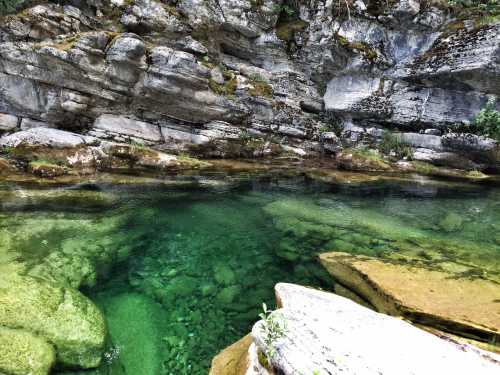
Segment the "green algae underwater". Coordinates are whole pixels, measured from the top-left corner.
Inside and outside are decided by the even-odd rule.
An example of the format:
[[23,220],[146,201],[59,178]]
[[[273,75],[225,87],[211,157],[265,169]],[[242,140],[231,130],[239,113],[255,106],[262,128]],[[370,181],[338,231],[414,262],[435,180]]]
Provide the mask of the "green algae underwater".
[[99,181],[77,185],[46,188],[5,183],[0,184],[0,266],[58,285],[79,289],[104,312],[108,334],[108,342],[101,366],[96,370],[72,371],[57,369],[53,373],[69,375],[120,375],[207,374],[213,355],[249,332],[259,313],[263,302],[274,306],[273,284],[283,281],[331,289],[333,283],[315,260],[317,252],[334,250],[381,257],[390,261],[415,263],[425,267],[442,269],[457,277],[480,277],[500,282],[500,187],[427,180],[400,182],[369,182],[354,184],[326,184],[303,177],[249,176],[193,176],[146,184],[119,184]]

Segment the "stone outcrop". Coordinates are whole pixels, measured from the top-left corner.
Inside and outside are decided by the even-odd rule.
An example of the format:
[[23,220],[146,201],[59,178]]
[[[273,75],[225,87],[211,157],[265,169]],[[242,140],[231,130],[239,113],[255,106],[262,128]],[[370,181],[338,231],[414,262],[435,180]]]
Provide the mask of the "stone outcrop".
[[235,343],[225,349],[213,358],[209,375],[245,375],[249,364],[248,361],[248,351],[253,341],[251,335],[247,335]]
[[[209,163],[186,157],[180,157],[154,150],[141,143],[120,143],[107,141],[91,136],[85,136],[62,130],[43,127],[38,127],[6,135],[0,139],[0,146],[6,148],[11,158],[16,158],[27,164],[27,171],[41,177],[55,177],[72,173],[92,173],[98,171],[153,171],[166,172],[187,169],[194,169],[210,167]],[[121,121],[121,134],[135,134],[141,130],[147,131],[138,123]],[[146,141],[145,137],[151,138],[155,133],[142,133],[141,141]],[[115,122],[107,122],[107,129],[113,129]],[[11,170],[6,161],[4,168]],[[156,135],[160,134],[158,127]],[[126,141],[121,136],[119,140]]]
[[464,337],[488,343],[499,343],[500,319],[500,306],[498,302],[500,287],[498,283],[480,278],[461,277],[445,271],[431,270],[402,263],[384,261],[369,257],[336,252],[320,254],[320,261],[336,281],[375,307],[377,311],[406,318],[413,322],[429,326]]
[[[373,374],[421,374],[442,373],[467,374],[496,374],[500,367],[499,359],[496,355],[482,351],[473,347],[442,339],[413,326],[399,319],[375,312],[338,295],[291,284],[280,283],[275,286],[277,299],[280,309],[273,314],[280,314],[286,323],[285,335],[272,343],[274,354],[269,356],[271,365],[277,373],[288,375],[313,373]],[[266,354],[271,349],[265,343],[262,327],[264,321],[259,321],[253,326],[252,335],[259,350]],[[249,371],[253,371],[251,363]]]
[[[52,350],[46,348],[51,344],[55,349],[58,364],[69,366],[78,366],[84,368],[96,367],[100,364],[106,336],[103,316],[99,310],[85,297],[77,291],[67,288],[63,288],[47,282],[42,282],[33,278],[9,274],[4,271],[0,280],[0,326],[18,329],[31,333],[31,338],[27,332],[22,337],[27,347],[44,349],[37,353],[39,363],[33,363],[34,369],[40,374],[46,373],[52,364]],[[29,362],[19,366],[15,361],[13,367],[9,370],[16,374],[20,372],[23,366],[29,366]],[[20,351],[24,356],[31,356],[28,348],[28,352]],[[9,366],[11,358],[4,366]],[[2,334],[2,339],[9,339]]]
[[[447,130],[470,123],[489,97],[498,95],[499,23],[480,20],[462,20],[436,6],[422,6],[416,2],[398,1],[385,5],[358,1],[347,11],[342,3],[317,0],[304,4],[286,0],[245,1],[204,1],[188,0],[171,3],[154,0],[104,1],[68,1],[63,5],[42,2],[19,13],[1,17],[0,25],[0,132],[7,134],[39,127],[53,127],[114,142],[141,143],[172,152],[211,157],[256,157],[293,154],[301,157],[335,153],[343,148],[363,145],[378,148],[384,129],[402,130],[417,159],[454,168],[499,170],[498,143],[490,139],[491,149],[478,148],[474,138],[465,138],[465,144],[447,141]],[[433,132],[433,142],[417,136]]]

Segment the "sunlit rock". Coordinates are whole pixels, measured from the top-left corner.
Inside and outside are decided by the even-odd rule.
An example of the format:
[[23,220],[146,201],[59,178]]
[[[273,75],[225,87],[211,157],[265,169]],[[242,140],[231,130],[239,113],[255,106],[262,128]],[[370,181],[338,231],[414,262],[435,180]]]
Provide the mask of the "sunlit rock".
[[497,283],[477,277],[455,275],[449,272],[431,270],[402,263],[385,262],[378,259],[333,252],[320,255],[321,263],[336,280],[350,289],[374,306],[378,311],[406,318],[414,322],[431,326],[463,336],[489,343],[498,342],[498,333],[500,326],[500,308],[497,299],[500,289]]

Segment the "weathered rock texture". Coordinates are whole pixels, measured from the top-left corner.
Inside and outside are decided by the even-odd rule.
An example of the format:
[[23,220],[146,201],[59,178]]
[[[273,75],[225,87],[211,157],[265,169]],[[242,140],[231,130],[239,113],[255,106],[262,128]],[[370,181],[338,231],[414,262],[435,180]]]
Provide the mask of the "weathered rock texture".
[[249,364],[248,357],[248,351],[253,341],[251,335],[247,335],[221,352],[212,360],[212,364],[209,375],[245,375]]
[[[457,374],[497,374],[500,368],[497,356],[471,347],[444,340],[417,328],[402,320],[372,311],[340,296],[296,285],[279,283],[275,288],[278,301],[281,306],[277,313],[282,315],[287,324],[286,335],[274,343],[275,353],[271,358],[271,362],[277,373],[288,375],[317,373],[324,374],[383,374],[387,375],[452,373]],[[264,345],[260,321],[252,328],[252,335],[259,349],[265,352],[269,349]]]
[[430,326],[465,337],[489,343],[498,343],[500,338],[500,305],[497,300],[500,293],[500,285],[495,282],[478,278],[455,276],[448,272],[427,269],[399,263],[392,263],[368,257],[337,252],[320,254],[320,261],[330,274],[340,283],[375,307],[377,311],[406,318],[416,323]]
[[456,124],[468,124],[490,96],[499,95],[499,62],[500,24],[457,20],[447,11],[417,2],[398,1],[386,3],[356,1],[347,12],[344,2],[317,0],[304,3],[287,0],[237,1],[194,0],[68,1],[43,3],[0,19],[0,132],[9,133],[41,127],[54,127],[114,142],[140,143],[176,153],[187,152],[210,157],[250,157],[292,153],[302,156],[336,152],[342,147],[364,144],[378,146],[384,128],[399,129],[415,151],[415,159],[469,169],[499,169],[498,143],[487,139],[443,135]]
[[[53,362],[54,351],[51,345],[55,348],[59,364],[73,367],[77,366],[85,368],[97,367],[100,363],[106,336],[103,315],[88,299],[78,292],[69,288],[63,288],[47,282],[41,282],[35,278],[9,275],[0,277],[0,326],[21,329],[25,334],[21,337],[23,342],[16,343],[20,347],[11,349],[27,359],[35,355],[32,370],[40,374],[47,373]],[[4,367],[12,366],[9,370],[16,374],[24,368],[29,368],[29,363],[21,364],[15,361],[15,355],[11,353],[10,357],[4,357],[5,362]],[[40,349],[40,353],[30,353],[36,346]],[[1,335],[3,341],[9,339],[5,333]]]

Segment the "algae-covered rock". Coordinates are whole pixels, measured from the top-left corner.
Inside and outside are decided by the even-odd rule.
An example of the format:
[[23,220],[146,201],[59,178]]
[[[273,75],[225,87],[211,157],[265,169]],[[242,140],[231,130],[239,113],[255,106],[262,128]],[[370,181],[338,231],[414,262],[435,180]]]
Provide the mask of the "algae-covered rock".
[[500,284],[491,281],[477,278],[473,279],[458,276],[448,272],[427,269],[410,265],[384,261],[379,259],[336,252],[320,254],[320,262],[336,280],[363,298],[381,312],[404,317],[412,321],[437,328],[480,341],[498,343],[500,339],[500,305],[497,300],[500,293]]
[[217,294],[216,299],[220,304],[224,305],[228,305],[232,303],[236,297],[240,294],[241,290],[241,287],[236,285],[232,285],[234,286],[230,286],[223,289]]
[[102,295],[98,300],[105,313],[111,342],[117,353],[116,361],[120,362],[125,374],[157,375],[162,373],[162,362],[165,357],[162,353],[161,344],[162,335],[165,331],[163,325],[165,321],[160,307],[151,299],[144,295],[136,293],[130,293],[113,296]]
[[99,365],[104,347],[106,333],[103,316],[94,304],[79,292],[70,288],[58,287],[51,283],[24,276],[11,274],[0,276],[0,325],[8,327],[19,328],[38,335],[54,345],[57,355],[57,362],[63,365],[91,368]]
[[55,352],[53,346],[39,336],[23,330],[6,328],[0,326],[0,373],[4,373],[10,375],[47,375],[55,362]]
[[[77,288],[84,286],[91,287],[95,285],[98,278],[106,275],[112,263],[125,258],[140,241],[134,237],[135,231],[129,231],[127,236],[123,236],[120,229],[127,218],[126,216],[109,213],[105,215],[86,215],[66,213],[64,217],[57,213],[47,213],[42,216],[37,213],[18,212],[6,214],[0,213],[0,219],[2,223],[0,230],[0,237],[3,241],[0,245],[0,258],[5,255],[16,259],[24,265],[26,273],[31,276],[49,281],[61,285]],[[58,194],[48,194],[50,201],[56,204]],[[71,201],[73,196],[71,193],[67,198]],[[35,201],[38,194],[34,193]],[[63,194],[62,199],[67,196]],[[87,197],[92,198],[92,194]]]
[[463,221],[462,217],[456,213],[452,212],[449,212],[439,223],[439,227],[445,231],[448,232],[453,232],[458,230],[461,228]]
[[222,264],[219,264],[214,267],[214,277],[216,281],[220,284],[226,285],[230,285],[234,283],[236,279],[236,275],[235,274],[231,269],[231,268],[226,265]]

